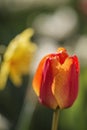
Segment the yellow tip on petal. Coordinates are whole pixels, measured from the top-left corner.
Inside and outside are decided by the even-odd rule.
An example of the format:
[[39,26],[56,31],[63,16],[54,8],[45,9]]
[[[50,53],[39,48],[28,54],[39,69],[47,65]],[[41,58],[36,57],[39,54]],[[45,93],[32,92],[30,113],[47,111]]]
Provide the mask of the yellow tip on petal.
[[66,53],[67,52],[65,48],[61,47],[59,48],[58,48],[57,52],[60,53],[65,52]]

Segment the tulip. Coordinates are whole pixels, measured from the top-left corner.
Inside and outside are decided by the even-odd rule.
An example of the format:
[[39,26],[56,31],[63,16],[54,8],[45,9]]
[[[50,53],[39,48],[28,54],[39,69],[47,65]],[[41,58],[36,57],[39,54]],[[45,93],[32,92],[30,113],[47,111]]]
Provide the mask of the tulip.
[[55,53],[49,54],[42,59],[38,67],[33,80],[33,88],[36,94],[39,98],[39,101],[44,105],[50,108],[54,109],[58,108],[62,109],[67,108],[71,106],[73,106],[72,105],[76,99],[78,94],[78,90],[79,74],[79,63],[78,59],[76,55],[72,56],[69,56],[65,48],[59,48],[57,52]]

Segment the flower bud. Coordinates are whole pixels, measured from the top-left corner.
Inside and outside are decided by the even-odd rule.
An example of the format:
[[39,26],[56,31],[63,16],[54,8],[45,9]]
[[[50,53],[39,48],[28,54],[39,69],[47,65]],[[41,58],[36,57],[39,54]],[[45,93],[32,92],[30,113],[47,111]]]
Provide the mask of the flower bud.
[[39,101],[44,105],[50,108],[55,109],[58,107],[61,109],[69,107],[72,105],[77,97],[78,91],[79,72],[79,63],[78,59],[76,55],[72,56],[69,56],[65,48],[59,48],[57,52],[55,53],[50,54],[44,57],[41,61],[38,67],[33,80],[33,88],[35,92],[39,98]]

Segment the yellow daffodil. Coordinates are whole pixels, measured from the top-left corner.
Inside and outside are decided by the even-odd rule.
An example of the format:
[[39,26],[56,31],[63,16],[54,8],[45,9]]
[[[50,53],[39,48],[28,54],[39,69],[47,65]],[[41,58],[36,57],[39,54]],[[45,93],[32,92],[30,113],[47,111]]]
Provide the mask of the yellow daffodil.
[[22,76],[28,74],[29,72],[29,68],[32,58],[33,55],[36,49],[36,45],[32,42],[31,42],[30,38],[31,38],[34,32],[33,30],[29,28],[29,29],[24,30],[23,32],[18,35],[12,40],[7,48],[3,58],[3,61],[1,65],[0,76],[0,89],[3,89],[6,84],[6,82],[8,78],[8,75],[12,81],[16,86],[20,86],[22,82]]

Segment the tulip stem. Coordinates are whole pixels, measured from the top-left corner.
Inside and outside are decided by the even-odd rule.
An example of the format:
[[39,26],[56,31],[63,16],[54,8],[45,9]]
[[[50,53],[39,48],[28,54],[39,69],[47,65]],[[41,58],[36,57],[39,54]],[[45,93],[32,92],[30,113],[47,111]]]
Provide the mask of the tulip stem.
[[52,127],[52,129],[50,130],[57,130],[58,126],[58,122],[59,114],[59,109],[57,108],[53,113],[53,114]]

